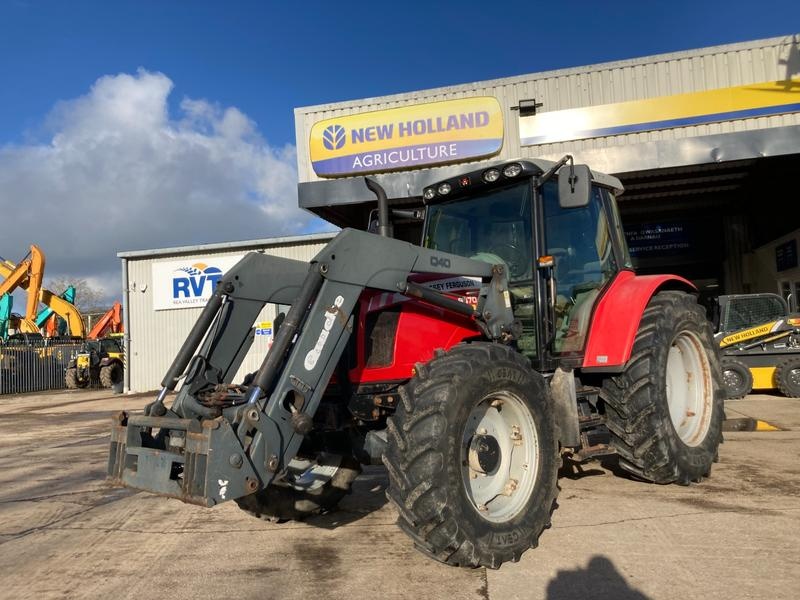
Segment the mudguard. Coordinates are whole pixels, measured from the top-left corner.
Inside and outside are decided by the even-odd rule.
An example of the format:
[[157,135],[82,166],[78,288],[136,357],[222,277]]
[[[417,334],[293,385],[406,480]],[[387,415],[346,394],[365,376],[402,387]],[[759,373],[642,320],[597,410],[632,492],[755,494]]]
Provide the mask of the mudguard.
[[597,303],[587,341],[582,367],[584,371],[621,372],[630,357],[634,341],[642,315],[652,296],[660,290],[669,289],[695,292],[696,288],[690,281],[675,275],[653,275],[637,276],[634,272],[625,270],[617,275]]

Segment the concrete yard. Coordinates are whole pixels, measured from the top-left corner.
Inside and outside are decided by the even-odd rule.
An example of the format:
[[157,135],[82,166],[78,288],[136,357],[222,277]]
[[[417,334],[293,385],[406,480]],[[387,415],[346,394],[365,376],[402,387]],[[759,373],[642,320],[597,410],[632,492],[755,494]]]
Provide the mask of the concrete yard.
[[395,514],[384,498],[386,479],[379,467],[365,471],[339,511],[301,523],[273,524],[250,518],[231,503],[210,510],[159,497],[107,487],[104,478],[110,414],[121,409],[138,410],[151,398],[112,395],[99,391],[0,397],[0,598],[156,598],[173,600],[203,598],[442,598],[503,600],[544,598],[675,599],[797,598],[800,594],[800,401],[763,394],[728,403],[728,417],[749,416],[770,422],[784,431],[728,433],[710,480],[690,487],[660,486],[637,482],[592,463],[580,477],[563,478],[553,527],[543,534],[539,548],[526,553],[520,563],[504,565],[499,571],[455,569],[424,558],[394,524]]

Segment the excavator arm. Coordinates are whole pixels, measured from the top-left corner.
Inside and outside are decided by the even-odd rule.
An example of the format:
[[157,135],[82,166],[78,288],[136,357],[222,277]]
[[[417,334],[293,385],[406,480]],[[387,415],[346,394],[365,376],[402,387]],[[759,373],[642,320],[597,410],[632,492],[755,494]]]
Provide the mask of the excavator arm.
[[54,313],[64,318],[68,325],[70,336],[83,338],[85,335],[85,326],[81,314],[75,306],[71,303],[50,291],[42,288],[39,292],[39,302],[52,309]]
[[[403,294],[472,319],[484,336],[497,342],[513,340],[514,323],[504,268],[346,228],[308,264],[255,253],[248,254],[223,277],[163,380],[161,393],[142,415],[118,414],[112,432],[108,471],[110,479],[119,484],[209,506],[250,494],[269,486],[296,455],[304,436],[311,431],[315,412],[355,326],[353,314],[361,293],[367,288]],[[230,393],[230,384],[253,340],[253,323],[266,302],[292,304],[259,370],[239,395]],[[478,277],[482,282],[477,309],[409,281],[413,273],[432,273]],[[163,402],[181,379],[184,383],[170,409]]]
[[0,296],[11,293],[19,287],[28,291],[26,311],[22,321],[22,329],[28,332],[38,332],[35,322],[38,305],[38,297],[41,286],[45,263],[44,253],[35,245],[30,245],[30,254],[17,265],[0,258],[0,273],[5,279],[0,285]]
[[107,330],[110,329],[112,333],[120,333],[122,325],[121,312],[121,303],[115,302],[113,306],[102,316],[92,328],[88,335],[88,339],[98,339],[104,336]]
[[39,329],[36,323],[38,306],[41,302],[67,321],[71,336],[84,338],[85,334],[85,329],[81,315],[74,305],[46,289],[41,288],[45,264],[45,255],[37,245],[30,245],[30,256],[16,265],[9,261],[0,258],[0,275],[5,279],[0,285],[0,297],[5,293],[11,293],[17,288],[24,289],[27,293],[26,313],[22,321],[23,330],[30,333],[38,333]]

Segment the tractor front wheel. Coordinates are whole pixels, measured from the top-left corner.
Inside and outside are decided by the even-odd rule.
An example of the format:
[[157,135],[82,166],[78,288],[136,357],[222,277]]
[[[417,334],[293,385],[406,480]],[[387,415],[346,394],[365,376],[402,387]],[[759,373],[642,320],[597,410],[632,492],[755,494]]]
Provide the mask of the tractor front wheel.
[[78,376],[77,371],[75,367],[66,369],[65,376],[65,384],[68,389],[79,389],[87,387],[88,381],[85,380],[81,381]]
[[532,370],[528,360],[508,346],[486,343],[459,344],[448,352],[438,351],[431,362],[417,365],[415,377],[400,390],[401,403],[388,424],[388,446],[383,458],[390,480],[387,496],[399,510],[398,525],[410,536],[420,551],[442,562],[457,566],[498,568],[504,561],[517,561],[524,551],[536,545],[543,530],[549,527],[557,493],[558,448],[549,393],[542,376]]
[[611,442],[618,454],[621,467],[639,477],[653,482],[686,484],[699,481],[710,473],[712,463],[716,460],[724,416],[724,392],[721,386],[721,371],[710,328],[703,310],[692,295],[677,291],[664,291],[656,294],[650,301],[643,314],[630,358],[623,374],[605,381],[602,394],[605,403],[606,423],[612,435]]

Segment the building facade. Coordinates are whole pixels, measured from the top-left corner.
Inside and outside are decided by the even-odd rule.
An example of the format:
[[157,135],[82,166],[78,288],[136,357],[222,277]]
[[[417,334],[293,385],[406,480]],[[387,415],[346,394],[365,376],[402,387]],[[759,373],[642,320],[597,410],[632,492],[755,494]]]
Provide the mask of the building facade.
[[567,153],[596,170],[619,176],[627,191],[618,199],[631,251],[640,272],[674,272],[690,279],[708,294],[783,290],[778,270],[770,276],[755,251],[800,227],[791,175],[800,169],[800,35],[795,35],[394,95],[295,109],[300,205],[341,226],[365,227],[372,194],[364,187],[363,176],[371,176],[387,190],[392,206],[420,205],[423,186],[496,161],[533,157],[557,160]]
[[[117,255],[122,260],[123,288],[123,312],[125,323],[126,358],[125,389],[131,392],[142,392],[160,389],[162,379],[202,310],[218,279],[248,252],[256,252],[308,262],[334,237],[332,233],[153,250],[121,252]],[[267,304],[257,320],[254,341],[237,375],[237,382],[247,373],[257,370],[273,339],[272,323],[279,309],[277,305]]]

